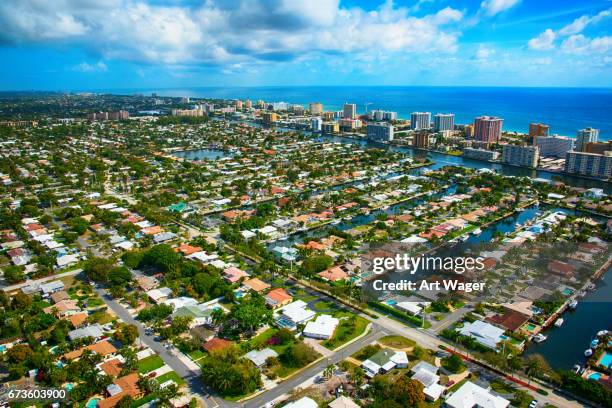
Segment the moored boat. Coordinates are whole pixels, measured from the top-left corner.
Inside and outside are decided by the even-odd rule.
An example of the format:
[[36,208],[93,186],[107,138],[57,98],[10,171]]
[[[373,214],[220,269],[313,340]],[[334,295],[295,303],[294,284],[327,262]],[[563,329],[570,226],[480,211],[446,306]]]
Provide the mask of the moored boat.
[[548,337],[540,333],[536,334],[538,335],[533,336],[532,340],[537,343],[540,343],[546,340],[547,338]]
[[589,357],[593,354],[593,350],[590,348],[586,350],[585,351],[584,353],[585,357]]
[[577,305],[578,305],[578,301],[577,300],[573,300],[569,303],[569,307],[572,309],[576,309]]
[[560,318],[556,320],[554,324],[557,327],[561,327],[563,325],[564,321],[564,319],[562,318]]

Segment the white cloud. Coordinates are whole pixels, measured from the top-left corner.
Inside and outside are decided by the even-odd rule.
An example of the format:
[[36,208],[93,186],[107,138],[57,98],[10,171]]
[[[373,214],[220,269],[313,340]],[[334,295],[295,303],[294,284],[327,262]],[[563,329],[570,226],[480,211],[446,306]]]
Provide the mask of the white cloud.
[[491,48],[484,46],[486,45],[481,44],[477,50],[474,56],[475,59],[481,61],[486,60],[495,53],[495,50]]
[[341,7],[338,0],[240,0],[229,2],[204,1],[200,6],[188,7],[151,5],[142,0],[110,0],[102,2],[91,0],[57,0],[48,3],[37,0],[3,0],[0,4],[0,43],[15,43],[24,42],[79,45],[105,59],[120,59],[155,64],[234,64],[257,61],[286,60],[323,53],[408,52],[455,52],[460,33],[457,24],[463,17],[462,11],[447,7],[427,16],[417,18],[411,15],[408,9],[394,6],[389,0],[373,11],[367,11],[359,7],[347,8]]
[[612,50],[612,36],[605,36],[593,38],[588,38],[581,34],[577,34],[569,37],[560,45],[563,52],[574,54],[606,54]]
[[486,15],[492,16],[500,13],[509,9],[513,7],[521,1],[519,0],[483,0],[480,6]]
[[592,17],[590,16],[584,15],[576,19],[571,23],[565,26],[558,31],[559,35],[566,36],[580,33],[590,24],[595,24],[603,19],[612,16],[612,9],[608,9],[600,12],[596,15]]
[[547,29],[537,37],[533,38],[528,41],[528,48],[535,50],[549,50],[554,48],[554,41],[557,36],[555,32],[551,29]]
[[100,61],[94,64],[90,64],[86,62],[83,62],[73,67],[73,70],[83,72],[96,72],[107,71],[108,67],[107,66],[104,62]]

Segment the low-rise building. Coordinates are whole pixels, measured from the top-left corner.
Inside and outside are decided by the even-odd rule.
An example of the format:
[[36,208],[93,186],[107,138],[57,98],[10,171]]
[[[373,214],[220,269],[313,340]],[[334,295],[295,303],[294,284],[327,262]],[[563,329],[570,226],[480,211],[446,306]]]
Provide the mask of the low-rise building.
[[378,374],[383,374],[395,368],[406,368],[408,364],[408,358],[405,351],[397,351],[385,348],[381,350],[363,362],[361,366],[368,377],[372,377]]
[[472,408],[476,407],[487,408],[504,408],[509,406],[510,402],[502,397],[493,394],[488,390],[481,387],[469,381],[467,381],[449,397],[445,401],[445,405],[450,408]]
[[316,319],[308,322],[305,327],[303,332],[303,336],[318,339],[328,339],[332,337],[336,328],[339,323],[339,319],[335,318],[330,315],[319,315]]
[[499,153],[494,151],[476,148],[467,147],[463,149],[463,157],[471,159],[489,161],[493,160],[497,160],[499,156]]

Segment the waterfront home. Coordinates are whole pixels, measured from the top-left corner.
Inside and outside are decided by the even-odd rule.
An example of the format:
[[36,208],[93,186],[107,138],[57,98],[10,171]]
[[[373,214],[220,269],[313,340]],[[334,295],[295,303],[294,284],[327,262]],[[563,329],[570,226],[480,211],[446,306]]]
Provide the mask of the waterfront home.
[[314,320],[312,320],[307,323],[303,331],[303,336],[318,339],[328,339],[332,337],[336,328],[339,323],[339,319],[335,318],[330,315],[320,315]]
[[315,317],[315,312],[307,308],[307,304],[301,300],[297,300],[281,308],[276,314],[275,318],[276,322],[280,327],[287,328],[291,330],[295,330],[299,324],[304,324]]
[[371,378],[378,374],[383,374],[395,368],[406,368],[408,365],[408,358],[405,351],[397,351],[385,348],[381,350],[363,362],[362,362],[361,366],[364,370],[366,375]]
[[483,321],[477,320],[473,322],[465,322],[463,327],[459,329],[459,334],[466,336],[471,337],[484,346],[492,349],[496,349],[497,345],[500,341],[505,340],[504,330]]
[[481,387],[469,381],[467,381],[449,397],[445,401],[445,405],[450,408],[471,408],[475,407],[490,408],[504,408],[509,406],[511,402],[501,397],[493,394],[488,390]]
[[554,274],[559,275],[568,279],[574,277],[575,272],[575,268],[571,265],[565,262],[555,260],[548,263],[548,270]]
[[514,332],[518,330],[529,320],[529,316],[523,314],[515,310],[510,309],[506,309],[502,314],[496,314],[490,317],[485,318],[487,321],[503,328],[512,332]]

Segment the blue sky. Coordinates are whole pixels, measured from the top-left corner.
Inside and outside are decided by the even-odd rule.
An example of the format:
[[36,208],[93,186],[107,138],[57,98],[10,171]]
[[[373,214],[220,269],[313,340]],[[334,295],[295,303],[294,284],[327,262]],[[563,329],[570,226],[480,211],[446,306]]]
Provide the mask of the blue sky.
[[104,0],[1,0],[0,9],[0,90],[78,90],[231,86],[299,85],[396,85],[612,87],[612,1],[606,0],[415,0],[411,1],[321,0]]

